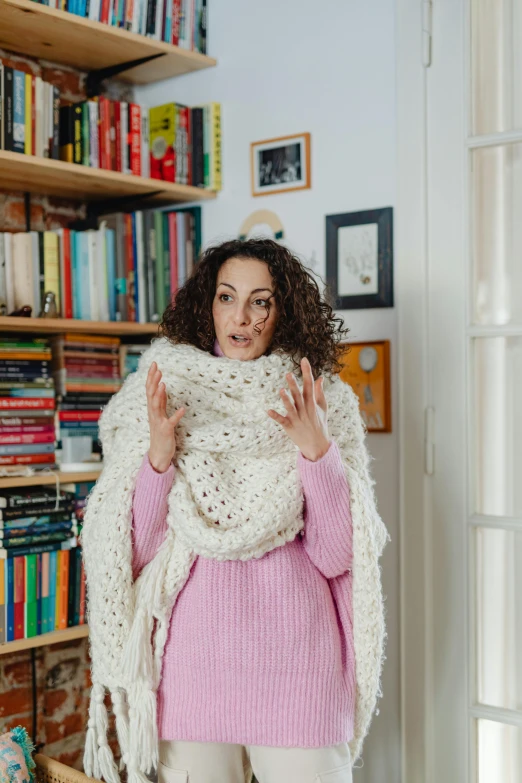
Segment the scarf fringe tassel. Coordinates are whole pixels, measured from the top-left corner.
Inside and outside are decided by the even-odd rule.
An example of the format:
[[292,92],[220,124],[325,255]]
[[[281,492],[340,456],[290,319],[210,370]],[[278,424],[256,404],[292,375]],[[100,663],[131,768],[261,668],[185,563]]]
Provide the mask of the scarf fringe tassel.
[[107,740],[108,726],[108,716],[104,701],[105,695],[105,688],[96,682],[92,688],[90,701],[88,727],[85,746],[84,765],[86,773],[89,777],[102,778],[108,783],[120,783],[119,773],[110,747]]

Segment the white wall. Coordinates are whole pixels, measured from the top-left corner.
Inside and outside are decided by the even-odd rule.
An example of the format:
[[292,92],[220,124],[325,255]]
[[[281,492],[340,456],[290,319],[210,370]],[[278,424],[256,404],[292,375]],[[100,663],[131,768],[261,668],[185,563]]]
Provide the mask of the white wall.
[[[136,99],[147,107],[174,100],[191,105],[216,100],[222,103],[223,157],[223,190],[216,201],[203,206],[203,242],[236,236],[243,219],[256,209],[275,210],[285,227],[285,240],[319,276],[325,273],[325,214],[391,206],[395,204],[395,25],[393,0],[323,0],[267,0],[256,4],[237,0],[209,0],[209,53],[218,59],[218,67],[136,90]],[[355,771],[354,783],[400,783],[398,528],[398,445],[396,377],[397,358],[396,313],[394,308],[341,312],[351,331],[352,340],[391,339],[393,433],[368,436],[377,484],[379,509],[393,539],[382,558],[389,635],[383,683],[384,696],[365,746],[363,769]],[[312,137],[312,190],[251,198],[249,142],[307,131]]]

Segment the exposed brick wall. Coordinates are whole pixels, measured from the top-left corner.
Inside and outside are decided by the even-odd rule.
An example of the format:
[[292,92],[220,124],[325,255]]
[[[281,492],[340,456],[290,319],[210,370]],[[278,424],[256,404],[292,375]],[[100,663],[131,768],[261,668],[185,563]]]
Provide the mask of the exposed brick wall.
[[[82,768],[82,759],[87,717],[90,682],[87,640],[82,639],[35,649],[36,667],[36,688],[37,720],[36,743],[40,751],[78,769]],[[24,726],[31,737],[33,729],[33,700],[31,650],[0,656],[0,733],[18,725]]]

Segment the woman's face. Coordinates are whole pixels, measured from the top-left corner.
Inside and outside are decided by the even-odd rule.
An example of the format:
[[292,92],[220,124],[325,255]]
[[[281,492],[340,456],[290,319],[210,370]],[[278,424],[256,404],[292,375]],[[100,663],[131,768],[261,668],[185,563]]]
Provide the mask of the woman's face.
[[[263,261],[233,257],[225,262],[219,269],[212,311],[215,330],[221,349],[228,358],[247,360],[256,359],[266,352],[271,343],[277,320],[274,284],[267,265]],[[267,317],[267,303],[270,311]]]

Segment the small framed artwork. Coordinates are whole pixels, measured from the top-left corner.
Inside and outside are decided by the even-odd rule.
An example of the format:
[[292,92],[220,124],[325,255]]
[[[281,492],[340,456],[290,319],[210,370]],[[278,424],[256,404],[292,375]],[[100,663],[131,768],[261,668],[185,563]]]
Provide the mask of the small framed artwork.
[[310,132],[296,135],[277,138],[251,143],[252,195],[257,196],[306,189],[311,187],[310,154]]
[[326,279],[334,300],[334,307],[339,310],[384,307],[393,307],[393,209],[390,207],[379,209],[326,216]]
[[349,384],[359,397],[360,411],[368,432],[392,432],[391,415],[390,358],[390,340],[385,340],[368,342],[346,343],[346,352],[339,358],[344,367],[339,374],[342,380]]

